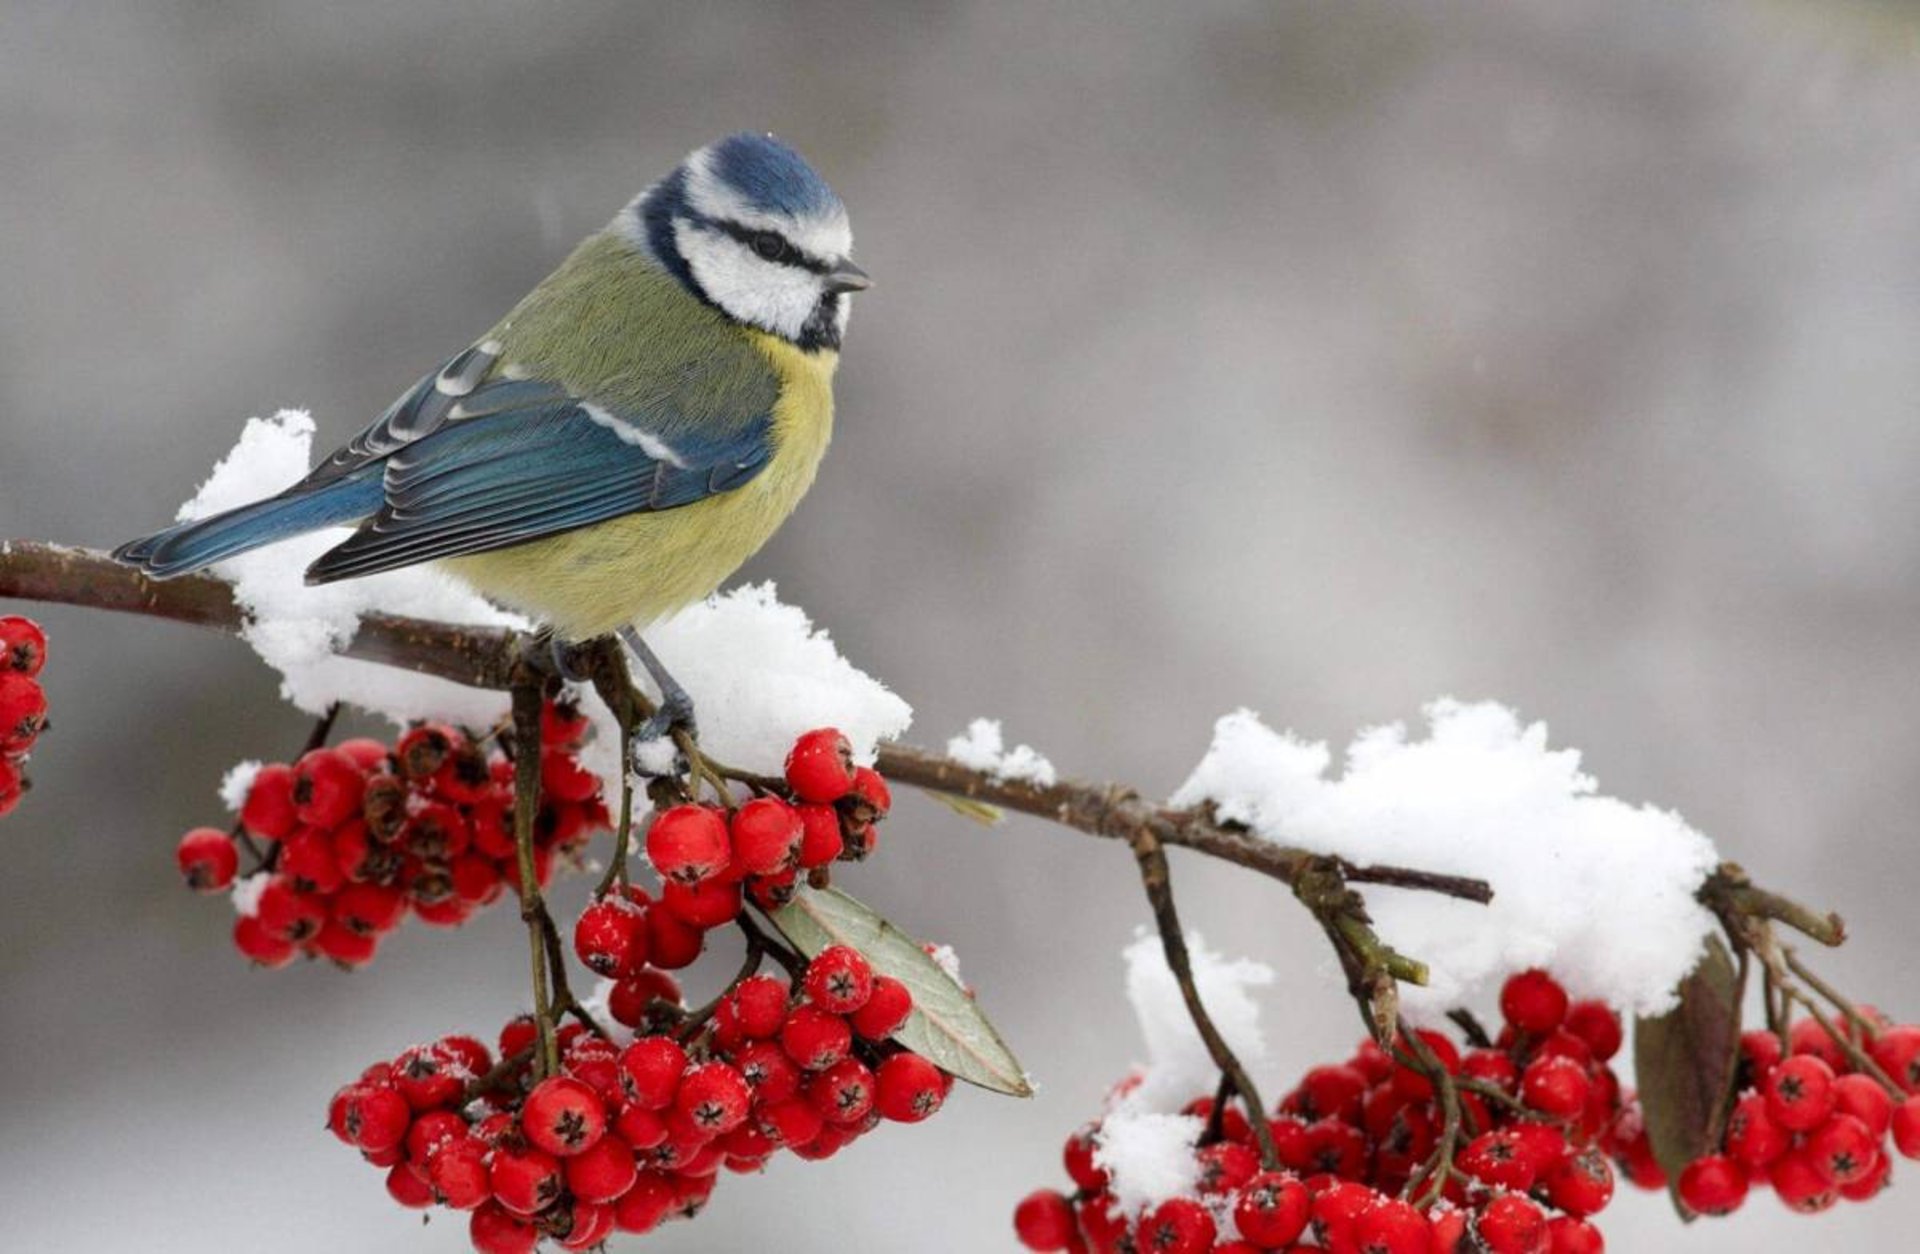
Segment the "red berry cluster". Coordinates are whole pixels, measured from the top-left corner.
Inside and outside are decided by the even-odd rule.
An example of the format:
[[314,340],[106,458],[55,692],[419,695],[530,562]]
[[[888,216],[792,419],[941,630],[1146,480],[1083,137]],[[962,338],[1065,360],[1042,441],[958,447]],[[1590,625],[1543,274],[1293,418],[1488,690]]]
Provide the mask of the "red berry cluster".
[[[1751,1030],[1742,1035],[1738,1094],[1717,1152],[1702,1156],[1683,1167],[1675,1188],[1681,1203],[1699,1215],[1725,1215],[1739,1208],[1753,1186],[1768,1187],[1794,1212],[1822,1212],[1843,1200],[1864,1202],[1890,1183],[1892,1149],[1909,1158],[1920,1158],[1920,1024],[1893,1025],[1871,1009],[1862,1013],[1871,1029],[1857,1033],[1849,1020],[1842,1029],[1848,1045],[1858,1047],[1900,1092],[1898,1099],[1879,1077],[1855,1066],[1854,1056],[1815,1019],[1801,1019],[1790,1027],[1785,1041],[1769,1030]],[[1666,1179],[1645,1148],[1643,1134],[1629,1143],[1626,1162],[1632,1181],[1650,1188],[1664,1187]]]
[[16,806],[29,785],[22,766],[46,726],[47,700],[37,677],[44,663],[46,648],[45,632],[32,620],[18,616],[0,616],[0,816],[4,816]]
[[828,1157],[884,1120],[919,1122],[940,1108],[952,1081],[929,1061],[886,1039],[906,1022],[913,1001],[903,984],[875,973],[855,950],[833,947],[807,965],[798,996],[782,981],[754,974],[727,991],[705,1022],[683,1012],[670,976],[655,991],[677,1013],[678,1027],[650,1032],[621,1047],[572,1023],[560,1031],[561,1070],[549,1078],[534,1080],[535,1024],[526,1016],[509,1023],[499,1037],[500,1062],[472,1037],[450,1036],[371,1067],[334,1096],[328,1122],[337,1136],[387,1172],[387,1190],[401,1205],[424,1209],[435,1204],[470,1213],[470,1237],[480,1254],[528,1254],[544,1238],[570,1250],[587,1249],[615,1232],[646,1233],[667,1220],[697,1215],[712,1193],[719,1170],[755,1173],[782,1147],[807,1160]]
[[[669,969],[684,966],[700,953],[700,934],[736,919],[747,896],[762,909],[773,910],[790,900],[803,872],[815,872],[834,861],[864,859],[877,845],[876,825],[891,808],[890,790],[876,770],[851,765],[849,742],[837,731],[828,727],[802,734],[788,756],[785,773],[794,801],[761,795],[731,810],[711,805],[679,805],[657,815],[646,835],[646,853],[663,886],[649,910],[644,894],[597,901],[576,931],[576,948],[583,962],[602,975],[619,978],[623,967],[648,961]],[[692,933],[686,944],[647,944],[660,929]]]
[[1449,1075],[1475,1081],[1483,1093],[1460,1087],[1461,1144],[1438,1202],[1424,1211],[1405,1196],[1442,1142],[1445,1117],[1429,1074],[1365,1041],[1347,1062],[1313,1068],[1282,1100],[1268,1123],[1281,1169],[1262,1170],[1252,1126],[1239,1108],[1215,1112],[1212,1098],[1199,1098],[1185,1109],[1219,1130],[1196,1149],[1199,1195],[1173,1197],[1135,1216],[1115,1210],[1106,1172],[1094,1162],[1102,1125],[1084,1126],[1065,1145],[1065,1166],[1077,1192],[1040,1189],[1019,1203],[1014,1216],[1017,1237],[1031,1251],[1107,1254],[1133,1249],[1170,1254],[1254,1254],[1258,1251],[1315,1249],[1357,1254],[1597,1254],[1605,1243],[1588,1219],[1609,1204],[1614,1174],[1600,1142],[1621,1111],[1620,1086],[1609,1063],[1623,1041],[1620,1020],[1603,1002],[1573,1002],[1549,976],[1534,970],[1509,979],[1500,1002],[1507,1023],[1494,1047],[1462,1050],[1440,1031],[1421,1030],[1418,1037]]
[[[380,939],[411,913],[429,924],[454,927],[519,883],[513,825],[514,765],[499,749],[445,724],[423,723],[406,730],[391,746],[366,737],[311,750],[293,762],[259,767],[246,794],[236,834],[205,826],[186,832],[177,849],[178,864],[190,887],[208,893],[230,887],[239,868],[241,835],[264,844],[258,889],[234,928],[234,944],[258,965],[280,966],[302,952],[356,968],[372,960]],[[568,703],[548,704],[544,717],[540,808],[536,824],[535,873],[544,886],[557,856],[578,851],[593,833],[609,826],[599,780],[577,758],[588,723]]]

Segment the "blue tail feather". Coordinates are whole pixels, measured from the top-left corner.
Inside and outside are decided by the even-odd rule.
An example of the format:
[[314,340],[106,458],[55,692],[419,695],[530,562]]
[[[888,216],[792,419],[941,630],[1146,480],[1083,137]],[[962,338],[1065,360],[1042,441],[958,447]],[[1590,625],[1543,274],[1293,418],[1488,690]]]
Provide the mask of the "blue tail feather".
[[378,473],[336,481],[319,490],[305,490],[274,497],[200,520],[181,524],[122,545],[112,553],[116,559],[137,567],[153,578],[164,579],[197,571],[224,559],[313,530],[357,521],[378,510],[383,498]]

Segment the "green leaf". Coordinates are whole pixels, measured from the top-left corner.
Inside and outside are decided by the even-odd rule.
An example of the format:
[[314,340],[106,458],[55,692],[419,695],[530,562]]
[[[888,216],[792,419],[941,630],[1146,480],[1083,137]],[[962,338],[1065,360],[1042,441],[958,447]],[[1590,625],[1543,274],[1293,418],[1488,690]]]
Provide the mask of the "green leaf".
[[1739,1055],[1741,982],[1725,946],[1713,935],[1699,964],[1680,984],[1678,1007],[1662,1016],[1638,1018],[1635,1029],[1635,1064],[1638,1093],[1652,1150],[1672,1185],[1689,1161],[1717,1150],[1732,1101]]
[[1033,1094],[1023,1068],[978,1007],[973,997],[926,953],[920,943],[850,896],[835,889],[800,889],[791,903],[768,916],[790,942],[810,957],[833,945],[848,945],[863,954],[877,972],[902,981],[912,993],[914,1005],[910,1017],[893,1038],[957,1078],[999,1093],[1022,1097]]

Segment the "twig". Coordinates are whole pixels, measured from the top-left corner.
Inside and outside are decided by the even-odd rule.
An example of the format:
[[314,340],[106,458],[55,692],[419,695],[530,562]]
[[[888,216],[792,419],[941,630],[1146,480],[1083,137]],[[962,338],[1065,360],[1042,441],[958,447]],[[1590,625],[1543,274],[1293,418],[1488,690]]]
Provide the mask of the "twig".
[[522,663],[515,671],[512,697],[515,755],[515,834],[521,898],[521,917],[528,930],[531,958],[531,979],[539,1049],[535,1072],[541,1079],[558,1073],[559,1065],[553,1009],[548,986],[548,967],[542,919],[550,928],[536,871],[533,843],[541,777],[540,724],[545,677],[529,663]]
[[1269,1170],[1279,1170],[1280,1163],[1277,1148],[1265,1116],[1265,1107],[1251,1078],[1213,1022],[1198,991],[1171,889],[1170,870],[1163,848],[1152,833],[1143,829],[1137,834],[1132,846],[1139,868],[1142,884],[1153,912],[1167,963],[1182,993],[1188,1012],[1214,1063],[1238,1092],[1259,1148],[1262,1164]]

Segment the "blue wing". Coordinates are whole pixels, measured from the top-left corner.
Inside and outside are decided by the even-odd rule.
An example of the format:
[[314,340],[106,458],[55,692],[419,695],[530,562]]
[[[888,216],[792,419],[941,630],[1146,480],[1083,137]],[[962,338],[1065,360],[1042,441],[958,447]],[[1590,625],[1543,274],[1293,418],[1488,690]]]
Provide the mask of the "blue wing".
[[766,411],[716,430],[694,430],[679,414],[618,412],[541,382],[501,380],[480,386],[447,407],[430,429],[385,449],[387,417],[331,461],[315,471],[314,479],[350,477],[369,461],[382,459],[382,505],[355,535],[318,559],[307,571],[308,582],[321,583],[433,560],[494,550],[636,512],[672,509],[738,488],[759,473],[772,457],[772,418]]
[[[771,409],[776,390],[770,379],[730,393],[718,405],[699,367],[676,371],[646,403],[629,410],[574,396],[553,382],[488,377],[499,360],[499,345],[486,341],[455,356],[400,397],[382,416],[300,482],[272,498],[123,544],[114,555],[164,579],[308,531],[360,520],[360,531],[313,563],[306,577],[319,583],[513,545],[635,512],[672,509],[737,488],[757,475],[772,456]],[[682,404],[689,395],[706,397],[703,404]]]

